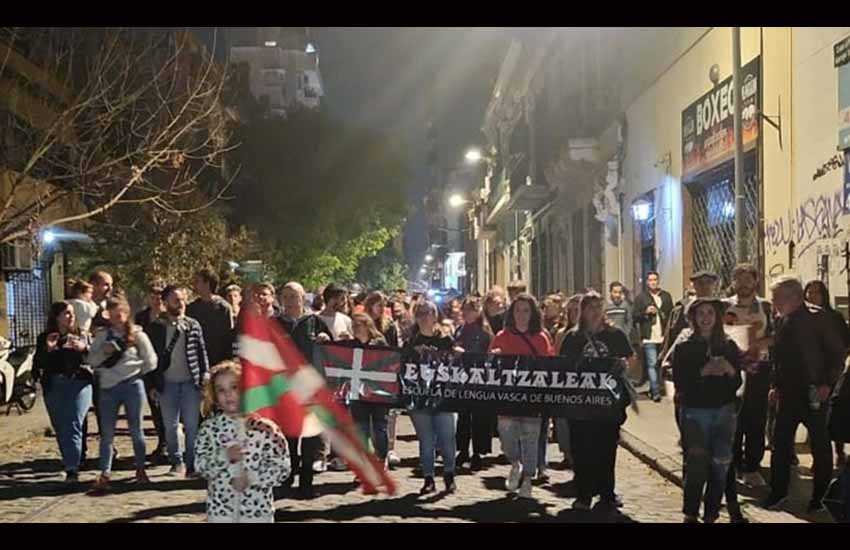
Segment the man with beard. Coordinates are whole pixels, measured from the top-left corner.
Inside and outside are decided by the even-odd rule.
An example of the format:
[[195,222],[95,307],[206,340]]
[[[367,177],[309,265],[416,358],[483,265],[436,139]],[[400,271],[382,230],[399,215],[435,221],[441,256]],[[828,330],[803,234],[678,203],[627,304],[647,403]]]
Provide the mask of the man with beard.
[[234,333],[233,314],[229,304],[222,298],[216,294],[219,283],[219,277],[215,272],[209,269],[200,269],[193,277],[193,290],[198,297],[186,307],[186,315],[198,321],[201,325],[210,364],[214,366],[232,357]]
[[[138,313],[135,317],[135,324],[139,326],[149,335],[149,326],[166,311],[162,298],[163,283],[156,282],[150,285],[148,296],[148,307]],[[158,440],[157,447],[151,456],[154,463],[163,463],[167,459],[165,430],[160,403],[156,400],[152,398],[152,392],[148,392],[147,399]]]
[[334,340],[350,340],[353,336],[353,331],[351,318],[343,312],[345,310],[348,294],[344,288],[332,283],[327,286],[322,293],[324,302],[324,308],[319,314],[319,318],[324,322],[330,331]]
[[[163,415],[168,453],[171,463],[170,476],[198,477],[194,467],[194,452],[195,438],[199,427],[203,385],[209,378],[209,364],[202,329],[199,322],[186,316],[186,290],[170,284],[161,292],[166,308],[166,315],[151,323],[149,331],[150,339],[158,358],[158,368],[151,374],[149,383],[153,388],[155,399],[159,399]],[[177,428],[182,419],[185,430],[185,455],[180,452]]]
[[99,328],[105,328],[109,326],[109,322],[104,316],[106,301],[113,294],[113,278],[108,272],[102,271],[96,271],[91,275],[89,283],[94,287],[92,298],[94,302],[99,308],[93,319],[91,325],[91,332],[93,333]]
[[646,284],[645,291],[636,298],[634,305],[634,317],[640,328],[640,334],[645,366],[650,385],[650,391],[653,401],[660,402],[661,398],[661,385],[658,370],[665,334],[673,303],[671,295],[660,287],[660,277],[657,271],[649,271],[646,276]]

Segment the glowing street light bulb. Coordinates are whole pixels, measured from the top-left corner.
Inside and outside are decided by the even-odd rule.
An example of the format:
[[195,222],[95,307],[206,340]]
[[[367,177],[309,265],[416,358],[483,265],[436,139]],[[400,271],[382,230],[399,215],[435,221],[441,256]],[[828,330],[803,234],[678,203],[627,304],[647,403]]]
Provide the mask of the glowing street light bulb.
[[469,202],[465,200],[462,195],[458,194],[454,194],[449,199],[449,205],[453,208],[457,208]]
[[56,237],[55,233],[49,230],[48,230],[43,233],[42,238],[42,239],[45,244],[49,244],[53,243],[56,239]]
[[480,162],[483,158],[482,152],[478,149],[471,149],[465,153],[465,160],[471,164],[476,164]]
[[429,254],[424,257],[425,261],[430,263],[435,258],[431,255]]

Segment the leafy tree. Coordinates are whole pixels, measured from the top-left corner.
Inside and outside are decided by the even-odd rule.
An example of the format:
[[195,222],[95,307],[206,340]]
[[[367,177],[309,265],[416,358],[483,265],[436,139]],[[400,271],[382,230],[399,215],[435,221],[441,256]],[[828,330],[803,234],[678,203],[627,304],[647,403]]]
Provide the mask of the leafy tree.
[[407,278],[409,267],[405,263],[403,258],[393,246],[387,246],[375,256],[368,257],[361,261],[356,277],[357,281],[363,284],[368,288],[389,291],[399,288],[405,288],[407,284]]
[[236,154],[244,176],[234,187],[233,218],[236,223],[256,230],[260,239],[263,259],[270,264],[269,275],[280,281],[294,279],[313,289],[332,280],[346,282],[354,280],[361,261],[378,253],[397,235],[408,211],[407,190],[409,176],[406,149],[396,136],[367,129],[348,127],[320,111],[301,110],[293,113],[287,119],[256,120],[242,128],[239,137],[242,144]]

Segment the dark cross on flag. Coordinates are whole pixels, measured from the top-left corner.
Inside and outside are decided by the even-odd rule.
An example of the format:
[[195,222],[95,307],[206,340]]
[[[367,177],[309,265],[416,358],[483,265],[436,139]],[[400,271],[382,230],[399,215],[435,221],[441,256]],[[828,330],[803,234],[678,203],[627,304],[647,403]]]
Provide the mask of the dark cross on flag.
[[319,366],[324,373],[329,386],[339,398],[349,401],[357,401],[388,404],[397,402],[400,390],[398,375],[400,368],[400,352],[392,349],[367,347],[363,348],[329,344],[317,346],[316,351]]

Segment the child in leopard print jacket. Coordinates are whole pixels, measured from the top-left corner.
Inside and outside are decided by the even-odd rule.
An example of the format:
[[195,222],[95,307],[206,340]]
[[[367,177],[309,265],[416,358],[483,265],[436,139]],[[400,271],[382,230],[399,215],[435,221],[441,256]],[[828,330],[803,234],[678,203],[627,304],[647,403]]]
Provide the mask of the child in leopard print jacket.
[[240,415],[240,384],[241,368],[237,362],[227,361],[212,369],[206,392],[207,401],[215,404],[216,414],[202,424],[196,442],[196,469],[208,482],[207,515],[208,523],[272,523],[274,519],[274,506],[273,487],[281,485],[290,474],[290,459],[286,440],[276,424],[261,417]]

